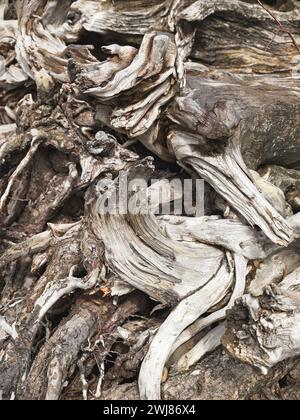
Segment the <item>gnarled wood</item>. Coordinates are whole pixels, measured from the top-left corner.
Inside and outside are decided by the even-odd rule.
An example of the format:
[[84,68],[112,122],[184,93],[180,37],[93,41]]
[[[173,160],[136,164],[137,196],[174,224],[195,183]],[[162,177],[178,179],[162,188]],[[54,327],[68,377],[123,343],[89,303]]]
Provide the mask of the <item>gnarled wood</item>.
[[[260,2],[252,0],[127,0],[42,0],[0,1],[0,399],[102,399],[125,398],[178,399],[261,399],[297,395],[299,382],[292,356],[299,355],[299,197],[299,46],[299,2],[291,0]],[[143,180],[143,195],[131,190],[126,200],[116,200],[113,212],[103,212],[109,199],[121,191],[123,178]],[[202,218],[190,211],[199,178],[207,180],[203,206],[207,213]],[[168,181],[183,181],[193,178],[193,189],[188,193]],[[178,212],[174,204],[184,201],[187,193],[191,203]],[[233,357],[215,348],[222,343]],[[245,362],[264,371],[265,377]]]

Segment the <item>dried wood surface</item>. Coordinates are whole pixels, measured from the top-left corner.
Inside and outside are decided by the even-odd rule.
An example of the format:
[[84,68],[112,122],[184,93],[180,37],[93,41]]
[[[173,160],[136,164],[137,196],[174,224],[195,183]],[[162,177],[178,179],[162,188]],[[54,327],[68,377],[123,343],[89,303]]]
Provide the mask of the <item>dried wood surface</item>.
[[[80,399],[300,399],[299,359],[300,355],[300,75],[300,6],[297,0],[258,1],[228,0],[63,0],[0,0],[0,399],[37,400]],[[205,179],[204,215],[174,214],[171,210],[168,215],[121,213],[122,202],[117,202],[117,213],[102,214],[108,198],[121,189],[124,173],[130,180],[141,178],[147,181],[146,197],[154,197],[155,208],[184,198],[181,189],[171,189],[169,180]],[[131,195],[126,203],[130,209],[137,204]]]

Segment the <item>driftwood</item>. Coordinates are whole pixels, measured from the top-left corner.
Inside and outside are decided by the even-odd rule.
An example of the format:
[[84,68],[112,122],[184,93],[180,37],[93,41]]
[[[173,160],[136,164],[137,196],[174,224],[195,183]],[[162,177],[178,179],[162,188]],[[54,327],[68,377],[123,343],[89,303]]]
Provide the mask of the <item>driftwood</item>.
[[[299,328],[300,164],[299,107],[300,91],[300,10],[298,1],[186,0],[125,1],[121,0],[42,0],[0,1],[0,399],[104,399],[287,399],[299,396]],[[206,181],[199,213],[194,209],[200,180]],[[135,187],[123,196],[124,179]]]

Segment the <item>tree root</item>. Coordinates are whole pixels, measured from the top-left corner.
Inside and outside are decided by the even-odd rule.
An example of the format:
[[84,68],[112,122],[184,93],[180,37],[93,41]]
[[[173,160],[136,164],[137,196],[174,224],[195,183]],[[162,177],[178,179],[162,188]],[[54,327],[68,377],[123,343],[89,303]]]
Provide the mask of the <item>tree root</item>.
[[[297,2],[276,2],[269,16],[258,3],[239,0],[90,1],[89,0],[0,2],[0,399],[35,400],[86,399],[273,399],[299,395],[299,264],[300,229],[299,172],[299,58],[294,44],[298,43],[300,14]],[[193,214],[197,182],[202,178],[211,185],[204,190],[203,205],[208,215]],[[137,186],[122,200],[123,179],[144,181],[141,188]],[[188,193],[180,185],[191,179],[190,204],[177,212],[176,203],[184,203]],[[281,31],[274,40],[274,19],[290,31]]]

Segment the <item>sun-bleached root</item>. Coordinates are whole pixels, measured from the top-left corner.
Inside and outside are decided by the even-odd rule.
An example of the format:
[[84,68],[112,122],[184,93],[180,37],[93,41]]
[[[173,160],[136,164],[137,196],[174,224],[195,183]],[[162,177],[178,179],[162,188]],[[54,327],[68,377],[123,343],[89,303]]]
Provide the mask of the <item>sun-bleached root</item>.
[[222,341],[227,350],[235,357],[243,361],[259,368],[263,373],[267,375],[270,368],[282,361],[300,354],[300,338],[299,333],[300,313],[299,268],[292,273],[280,284],[267,286],[264,291],[263,295],[257,297],[247,294],[237,301],[234,307],[229,311],[227,319],[227,331]]
[[236,144],[231,140],[221,153],[216,156],[207,156],[201,152],[193,153],[190,151],[202,140],[195,134],[174,131],[169,134],[169,142],[178,160],[185,169],[191,171],[195,171],[199,177],[204,179],[235,209],[253,226],[258,225],[266,235],[269,238],[275,243],[281,246],[287,246],[292,240],[293,231],[286,221],[264,197],[258,189],[251,178],[250,174],[245,165]]
[[295,270],[300,264],[300,257],[298,249],[289,249],[287,250],[278,250],[274,252],[267,258],[260,263],[254,278],[251,282],[249,286],[249,292],[254,296],[258,296],[263,294],[264,290],[268,285],[273,284],[277,284],[281,282],[284,278]]
[[201,339],[199,341],[193,348],[193,349],[188,352],[180,358],[176,365],[176,369],[179,371],[187,371],[194,365],[203,357],[208,353],[213,351],[221,345],[221,340],[226,330],[224,322],[211,330]]
[[15,325],[11,326],[5,319],[4,317],[0,316],[0,330],[1,330],[8,335],[14,340],[18,337],[18,334],[16,330]]
[[[223,309],[216,311],[209,315],[198,320],[186,329],[177,339],[171,351],[172,354],[181,346],[190,340],[202,331],[216,323],[225,319],[228,308],[229,309],[234,305],[236,300],[244,294],[246,285],[247,265],[247,261],[244,257],[235,255],[235,286],[229,302]],[[176,363],[176,368],[179,370],[188,370],[191,366],[197,362],[207,353],[212,351],[221,344],[221,339],[225,331],[223,322],[221,325],[208,332],[193,348],[180,357],[180,358]]]
[[[142,0],[136,1],[44,0],[0,1],[0,389],[0,399],[30,399],[34,400],[138,398],[196,399],[257,397],[256,393],[290,381],[285,377],[294,364],[285,358],[299,354],[299,242],[300,234],[299,211],[299,109],[299,59],[292,45],[287,45],[285,31],[274,41],[274,20],[257,4],[240,0]],[[187,178],[197,182],[203,177],[211,185],[205,188],[204,206],[208,217],[197,217],[186,209],[178,213],[173,204],[184,203],[188,193],[190,211],[195,197],[181,185]],[[295,1],[282,2],[271,12],[299,38],[300,13]],[[131,190],[126,203],[117,198],[113,209],[126,211],[101,212],[121,189],[124,174],[128,181],[144,179],[142,200]],[[222,341],[233,357],[220,350],[213,351]],[[265,378],[247,363],[269,372]],[[147,207],[151,200],[160,216]],[[139,373],[140,396],[136,382]]]
[[[31,143],[30,149],[23,160],[22,160],[17,168],[14,172],[9,181],[6,189],[0,200],[0,212],[4,212],[4,207],[7,203],[8,198],[11,193],[12,189],[13,188],[15,183],[18,182],[18,178],[22,173],[22,172],[26,170],[30,164],[34,156],[38,149],[39,145],[41,141],[40,135],[37,133],[33,133],[33,139]],[[34,132],[37,130],[31,130]]]
[[161,380],[164,366],[169,356],[173,346],[176,340],[185,329],[204,313],[219,302],[226,294],[233,281],[233,274],[232,267],[227,267],[227,261],[223,261],[219,271],[214,278],[209,281],[206,285],[197,292],[190,296],[182,300],[160,327],[150,346],[149,350],[142,364],[139,377],[139,384],[140,394],[142,399],[160,399],[161,393],[160,389],[161,385]]

